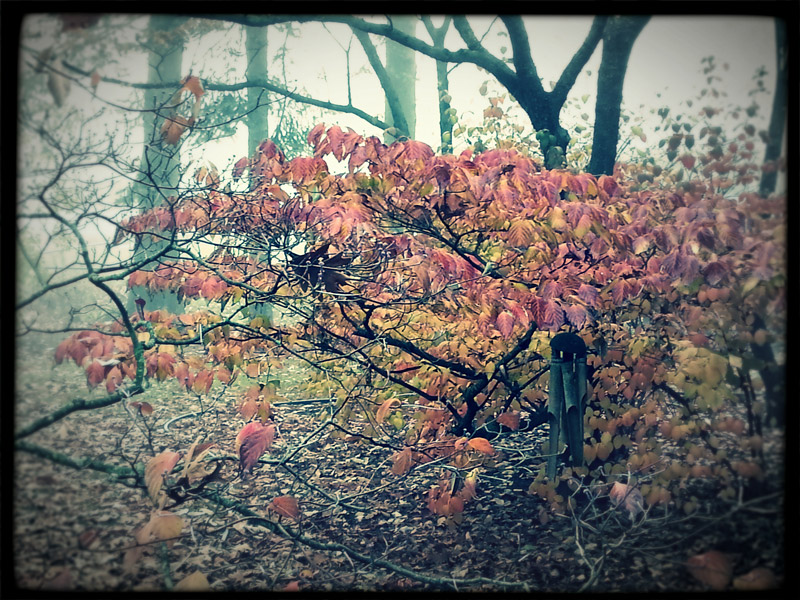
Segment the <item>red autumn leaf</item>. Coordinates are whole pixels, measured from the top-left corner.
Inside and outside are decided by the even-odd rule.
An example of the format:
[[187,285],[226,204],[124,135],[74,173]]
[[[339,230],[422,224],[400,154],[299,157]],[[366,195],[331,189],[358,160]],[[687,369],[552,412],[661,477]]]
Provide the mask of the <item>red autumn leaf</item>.
[[85,345],[79,341],[75,340],[68,346],[68,352],[69,356],[73,359],[76,365],[81,366],[84,362],[88,356],[88,351]]
[[67,338],[60,343],[56,349],[55,354],[55,360],[56,364],[61,364],[66,357],[68,356],[70,347],[72,343],[72,338]]
[[680,157],[680,161],[687,170],[691,170],[694,166],[696,161],[695,157],[689,154],[685,154]]
[[300,512],[297,500],[294,497],[285,495],[274,498],[270,503],[268,508],[273,511],[281,515],[296,521],[299,520]]
[[579,329],[585,324],[589,316],[584,306],[575,304],[569,306],[565,309],[565,313],[567,321],[576,328]]
[[242,175],[247,168],[249,164],[248,158],[244,157],[236,162],[233,167],[232,176],[234,180],[238,180]]
[[295,581],[289,582],[285,587],[284,585],[283,591],[285,591],[294,592],[299,591],[299,581],[297,580],[293,580]]
[[526,248],[532,244],[535,238],[535,231],[533,222],[527,219],[520,219],[513,222],[510,227],[506,239],[510,245],[522,248]]
[[727,587],[731,580],[733,568],[730,558],[725,554],[716,550],[712,550],[707,552],[690,557],[686,563],[687,568],[692,576],[703,583],[718,591],[723,590]]
[[144,402],[135,401],[135,402],[128,403],[130,407],[140,412],[144,416],[148,416],[152,414],[154,409],[150,403]]
[[609,493],[609,496],[616,506],[622,503],[632,520],[640,513],[643,512],[643,506],[644,500],[642,494],[638,489],[622,483],[618,481],[614,483]]
[[176,146],[181,136],[188,126],[190,126],[189,120],[182,116],[178,115],[174,115],[165,119],[165,121],[160,132],[165,143]]
[[483,438],[471,438],[468,442],[469,447],[478,451],[484,454],[493,455],[495,451],[491,444],[487,439]]
[[264,452],[270,448],[271,444],[275,437],[276,429],[274,425],[265,425],[257,421],[245,425],[236,437],[236,447],[239,455],[240,463],[240,467],[243,473],[250,471]]
[[173,470],[180,458],[180,453],[166,450],[149,460],[145,468],[145,481],[151,498],[155,501],[163,483],[164,476]]
[[496,418],[496,422],[507,427],[513,431],[515,431],[519,428],[520,420],[520,413],[515,411],[516,412],[505,412],[500,415]]
[[106,383],[106,388],[108,393],[112,394],[120,384],[122,380],[122,374],[120,369],[118,366],[114,366],[108,373],[105,379]]
[[447,510],[450,515],[459,514],[463,512],[464,508],[464,502],[460,497],[456,496],[452,496],[449,498]]
[[87,383],[90,388],[93,388],[100,384],[105,378],[105,368],[97,361],[95,360],[90,363],[86,369]]
[[508,311],[503,311],[498,316],[496,320],[496,329],[502,334],[505,339],[507,339],[511,336],[515,322],[514,315]]

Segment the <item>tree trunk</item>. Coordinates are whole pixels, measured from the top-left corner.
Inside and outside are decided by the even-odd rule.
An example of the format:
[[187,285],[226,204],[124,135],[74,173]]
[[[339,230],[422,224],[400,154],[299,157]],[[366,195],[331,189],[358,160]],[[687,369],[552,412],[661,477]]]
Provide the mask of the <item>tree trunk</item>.
[[[783,20],[775,18],[776,51],[776,85],[768,133],[768,140],[764,162],[769,163],[777,160],[782,155],[783,141],[783,133],[786,126],[787,112],[788,58],[788,50],[786,36],[786,24]],[[777,169],[763,173],[758,192],[763,196],[767,196],[775,191],[777,180]]]
[[[268,110],[266,90],[265,89],[247,87],[247,106],[248,114],[246,118],[246,123],[248,131],[248,143],[247,156],[252,157],[261,141],[268,137]],[[247,81],[260,80],[266,80],[268,75],[267,54],[267,27],[245,27],[245,40],[247,65],[245,75]]]
[[[454,121],[451,117],[450,105],[448,62],[436,60],[437,84],[437,89],[439,112],[439,121],[441,150],[442,154],[448,154],[452,152],[452,138]],[[431,38],[435,48],[444,49],[444,43],[452,18],[449,16],[445,17],[443,24],[438,28],[434,26],[429,16],[423,16],[422,20]]]
[[[386,70],[392,82],[398,96],[407,127],[408,136],[413,139],[415,135],[416,111],[416,70],[415,53],[412,49],[387,39],[386,44]],[[395,28],[402,32],[413,36],[416,32],[417,18],[413,16],[392,16],[392,22]],[[393,115],[388,99],[385,104],[386,121],[393,126],[398,121],[397,116]],[[386,134],[384,139],[388,143],[394,141],[394,137]]]
[[[247,156],[253,157],[260,143],[269,137],[268,122],[268,102],[266,89],[260,88],[249,88],[247,90],[247,107],[248,113],[245,121],[248,131],[248,151]],[[267,35],[268,28],[250,27],[245,27],[246,70],[245,75],[247,81],[259,80],[266,81],[268,76]],[[249,307],[253,316],[260,315],[272,321],[273,317],[272,304],[250,301]],[[254,177],[250,179],[250,188],[254,188],[257,182]],[[266,260],[270,261],[270,254],[268,250]]]
[[603,35],[603,46],[601,62],[598,73],[598,88],[596,101],[595,122],[591,159],[587,170],[594,175],[611,174],[614,167],[619,137],[619,123],[623,84],[629,58],[634,43],[650,17],[640,17],[614,17],[607,23]]
[[[144,94],[144,110],[143,123],[145,137],[140,169],[142,174],[138,183],[133,185],[134,205],[146,210],[161,205],[168,197],[177,197],[180,178],[180,158],[179,147],[162,144],[160,130],[168,111],[162,108],[180,86],[183,48],[183,40],[170,33],[185,22],[187,18],[161,15],[152,15],[149,22],[148,41],[149,52],[148,63],[148,83],[175,84],[172,88],[146,90]],[[153,292],[137,285],[128,296],[127,307],[129,312],[135,311],[135,299],[140,298],[146,301],[145,310],[165,309],[175,314],[183,313],[183,307],[174,293],[161,291]],[[145,256],[152,255],[163,249],[163,242],[142,241],[135,250],[136,259],[140,260]]]

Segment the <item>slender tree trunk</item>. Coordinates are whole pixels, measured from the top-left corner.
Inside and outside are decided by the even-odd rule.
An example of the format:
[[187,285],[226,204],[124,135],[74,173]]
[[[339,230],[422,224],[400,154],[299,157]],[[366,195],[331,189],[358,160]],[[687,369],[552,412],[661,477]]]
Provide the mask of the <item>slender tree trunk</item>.
[[601,63],[598,73],[598,88],[596,101],[595,124],[592,149],[592,155],[588,168],[589,172],[596,175],[612,173],[615,164],[619,132],[620,111],[623,85],[628,62],[633,45],[638,36],[649,20],[649,17],[614,17],[607,23],[603,35],[603,46]]
[[[248,114],[245,121],[248,131],[248,156],[253,157],[260,143],[269,137],[268,124],[268,107],[266,90],[262,88],[247,88],[247,106]],[[268,76],[267,35],[268,27],[245,27],[245,44],[247,64],[245,74],[247,81],[258,80],[266,81]],[[253,315],[259,315],[273,321],[272,304],[252,301],[249,307]],[[251,189],[256,185],[256,181],[251,178]],[[266,261],[271,261],[269,250],[266,256]]]
[[[248,156],[253,156],[260,142],[268,137],[268,110],[266,90],[255,88],[247,88],[247,106],[248,114],[246,120],[248,131]],[[246,81],[261,80],[266,80],[268,75],[267,54],[267,27],[245,27],[245,40],[247,65],[245,73]]]
[[[775,161],[781,156],[783,147],[783,133],[786,126],[787,114],[788,68],[788,50],[786,36],[786,24],[783,20],[775,18],[776,53],[776,85],[771,117],[768,132],[768,140],[764,162],[769,163]],[[775,191],[777,180],[777,169],[763,173],[758,192],[763,196],[767,196]]]
[[[160,129],[168,112],[163,107],[180,86],[183,49],[183,40],[170,33],[186,21],[186,17],[178,17],[162,15],[151,15],[149,23],[148,83],[159,83],[174,84],[174,88],[146,90],[144,94],[144,107],[146,111],[143,116],[145,137],[140,169],[142,173],[140,181],[133,186],[134,204],[145,210],[161,205],[170,197],[177,197],[180,178],[180,159],[179,146],[162,144]],[[152,292],[141,286],[132,288],[128,298],[127,309],[131,312],[135,311],[135,299],[140,298],[146,301],[145,310],[167,309],[175,314],[183,313],[183,307],[174,293]],[[142,240],[135,251],[137,258],[155,254],[163,248],[163,242]]]
[[[416,70],[415,53],[412,49],[387,39],[386,44],[386,71],[391,79],[399,99],[405,121],[408,127],[408,136],[413,139],[415,135],[416,111]],[[411,16],[392,16],[393,27],[413,37],[416,33],[417,17]],[[386,121],[394,126],[398,116],[392,114],[388,99],[385,104]],[[394,141],[394,137],[386,134],[384,139],[387,143]]]
[[[442,154],[452,153],[452,138],[454,121],[451,117],[450,108],[448,62],[436,60],[437,84],[437,89],[439,112],[439,121],[441,150]],[[433,24],[429,16],[423,16],[422,20],[433,42],[434,47],[444,49],[444,41],[452,19],[450,16],[445,17],[443,24],[437,29]]]

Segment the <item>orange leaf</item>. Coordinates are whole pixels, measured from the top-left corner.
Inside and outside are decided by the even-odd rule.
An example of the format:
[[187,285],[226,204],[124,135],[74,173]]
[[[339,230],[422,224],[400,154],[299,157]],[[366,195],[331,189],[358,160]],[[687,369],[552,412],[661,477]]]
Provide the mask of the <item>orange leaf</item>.
[[686,563],[687,568],[693,577],[705,584],[716,590],[724,590],[728,585],[731,579],[732,573],[732,567],[731,560],[724,553],[714,550],[704,553],[696,555],[688,559]]
[[137,401],[129,403],[129,406],[139,411],[143,416],[147,416],[151,415],[153,411],[153,406],[146,402],[142,402]]
[[299,581],[295,580],[287,584],[283,589],[283,591],[299,591]]
[[491,455],[495,453],[494,449],[491,444],[487,439],[483,438],[471,438],[468,442],[468,446],[484,454]]
[[166,143],[170,145],[177,145],[180,138],[183,133],[189,125],[189,121],[185,118],[177,114],[166,119],[161,129],[161,134]]
[[385,419],[391,409],[396,405],[400,406],[400,402],[398,398],[393,398],[383,402],[376,413],[376,419],[378,423],[382,423]]
[[209,583],[205,575],[198,571],[195,572],[185,577],[174,586],[174,591],[205,591],[210,589]]
[[194,94],[196,98],[200,98],[205,92],[200,81],[198,77],[194,76],[187,76],[183,82],[183,89],[187,90]]
[[105,376],[105,369],[99,362],[95,360],[86,368],[87,383],[90,388],[94,388],[104,380]]
[[289,496],[279,496],[272,500],[268,508],[273,511],[281,515],[296,521],[300,518],[300,512],[297,500],[293,497]]
[[145,468],[145,481],[151,498],[155,501],[163,483],[164,476],[172,470],[180,458],[180,454],[176,452],[166,450],[149,460]]

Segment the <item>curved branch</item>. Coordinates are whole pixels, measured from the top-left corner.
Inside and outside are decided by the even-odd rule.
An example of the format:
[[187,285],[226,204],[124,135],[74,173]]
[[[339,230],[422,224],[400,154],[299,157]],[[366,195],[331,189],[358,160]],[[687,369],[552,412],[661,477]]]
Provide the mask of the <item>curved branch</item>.
[[18,440],[28,436],[66,417],[74,412],[86,410],[92,410],[106,407],[119,402],[124,399],[143,392],[144,388],[139,384],[134,384],[134,386],[125,390],[94,400],[86,400],[81,398],[77,398],[48,415],[37,420],[15,433],[14,438]]
[[556,104],[561,105],[566,101],[567,95],[574,84],[581,71],[584,67],[593,53],[602,38],[606,24],[608,21],[609,16],[596,16],[593,21],[589,32],[583,43],[565,68],[551,93]]
[[534,63],[532,57],[527,32],[520,16],[506,16],[501,18],[508,32],[512,48],[514,65],[518,76],[530,82],[530,84],[541,88],[541,83]]
[[380,84],[383,89],[391,110],[393,126],[400,130],[403,135],[409,136],[409,126],[398,95],[392,80],[381,61],[374,45],[369,38],[369,34],[357,29],[352,30],[359,41],[367,56],[369,62],[379,80]]

